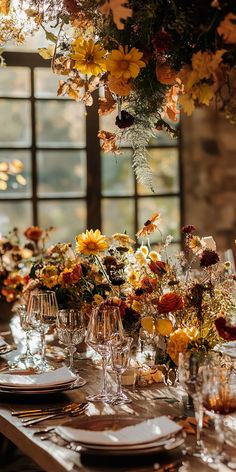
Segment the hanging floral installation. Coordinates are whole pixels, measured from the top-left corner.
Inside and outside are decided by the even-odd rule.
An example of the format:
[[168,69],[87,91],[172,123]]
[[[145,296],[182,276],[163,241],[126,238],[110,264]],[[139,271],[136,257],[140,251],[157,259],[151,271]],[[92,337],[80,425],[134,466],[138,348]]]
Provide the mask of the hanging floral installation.
[[0,42],[3,48],[7,41],[12,39],[21,44],[26,37],[41,28],[45,31],[49,44],[47,48],[40,48],[39,53],[47,60],[51,60],[53,73],[65,76],[59,81],[58,96],[66,95],[89,106],[93,105],[93,91],[100,89],[99,108],[99,115],[107,115],[116,110],[117,133],[111,133],[104,130],[99,131],[103,151],[119,154],[121,141],[133,146],[133,166],[138,180],[152,188],[152,177],[150,172],[146,147],[152,136],[158,137],[158,133],[164,130],[174,137],[178,134],[176,125],[180,108],[190,116],[197,106],[207,106],[214,101],[218,109],[223,111],[232,123],[236,121],[236,4],[235,0],[138,0],[0,0]]

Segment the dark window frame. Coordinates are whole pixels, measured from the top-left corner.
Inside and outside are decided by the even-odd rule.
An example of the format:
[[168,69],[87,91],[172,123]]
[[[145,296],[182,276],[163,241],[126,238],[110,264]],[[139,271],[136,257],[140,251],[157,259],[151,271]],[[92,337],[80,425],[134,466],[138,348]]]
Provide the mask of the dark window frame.
[[[32,201],[32,210],[33,224],[38,226],[38,201],[48,201],[61,200],[65,201],[74,200],[82,200],[86,202],[87,212],[87,228],[102,228],[102,200],[107,199],[116,201],[118,199],[133,199],[135,212],[134,219],[134,232],[136,233],[138,229],[138,200],[147,198],[156,197],[160,198],[175,197],[179,198],[180,224],[182,226],[184,209],[183,194],[182,190],[183,186],[182,158],[181,145],[181,132],[178,144],[168,145],[150,145],[150,149],[169,149],[178,148],[178,159],[179,191],[175,192],[155,194],[138,194],[136,180],[134,175],[134,195],[121,195],[107,196],[102,194],[102,183],[101,160],[100,144],[97,135],[99,128],[98,101],[98,91],[94,95],[94,102],[92,107],[87,107],[86,124],[86,147],[62,147],[61,150],[85,150],[87,155],[86,164],[87,175],[86,192],[85,196],[73,196],[41,197],[37,195],[37,151],[54,151],[59,149],[54,147],[37,146],[36,139],[36,102],[52,100],[60,101],[62,98],[44,97],[39,98],[35,96],[34,68],[50,68],[49,61],[44,60],[39,54],[27,52],[5,52],[4,55],[7,65],[14,67],[28,67],[30,71],[31,93],[29,97],[13,97],[1,96],[1,99],[14,100],[26,100],[30,101],[31,107],[31,129],[32,139],[31,146],[27,147],[2,147],[5,151],[22,150],[31,151],[32,190],[32,197],[15,197],[1,198],[1,201],[11,202],[18,201]],[[63,98],[63,102],[71,100],[67,98]],[[179,243],[180,241],[175,240],[174,242]]]

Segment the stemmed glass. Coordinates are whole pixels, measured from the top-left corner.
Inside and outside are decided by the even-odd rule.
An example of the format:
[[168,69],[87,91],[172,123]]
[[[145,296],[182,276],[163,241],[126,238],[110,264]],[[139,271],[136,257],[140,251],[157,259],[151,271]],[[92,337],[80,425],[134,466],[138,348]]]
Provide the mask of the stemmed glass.
[[227,458],[224,453],[223,449],[225,437],[224,436],[224,416],[235,413],[236,409],[236,375],[231,365],[225,366],[217,365],[217,367],[207,366],[204,367],[201,372],[202,380],[202,385],[201,390],[203,406],[208,416],[213,420],[216,434],[218,439],[217,446],[213,450],[209,452],[203,441],[202,459],[207,462],[212,463],[217,463],[221,460]]
[[203,415],[204,417],[201,394],[200,385],[202,378],[199,374],[202,366],[206,361],[206,353],[199,351],[200,352],[195,351],[193,352],[189,351],[184,353],[180,353],[179,358],[178,370],[179,376],[179,381],[190,397],[192,398],[194,407],[196,422],[197,422],[196,435],[196,443],[194,447],[188,448],[187,452],[195,456],[200,457],[202,449],[201,434],[202,429],[203,425]]
[[10,368],[21,367],[22,363],[26,368],[31,367],[35,367],[32,354],[31,355],[29,344],[30,335],[32,331],[32,327],[29,325],[27,317],[27,306],[25,305],[18,305],[17,308],[17,312],[19,316],[20,324],[20,325],[22,329],[25,333],[25,352],[24,352],[15,358],[13,362],[8,361],[10,362],[9,363]]
[[229,357],[220,353],[211,351],[208,352],[204,351],[188,351],[184,353],[180,353],[179,358],[179,382],[185,389],[192,399],[194,407],[196,422],[197,420],[196,441],[196,445],[193,447],[188,449],[187,452],[198,457],[202,457],[202,451],[203,453],[201,435],[203,425],[204,410],[203,405],[203,386],[204,380],[203,375],[204,369],[214,370],[216,368],[227,365],[231,362]]
[[[56,324],[58,337],[59,340],[62,344],[66,345],[69,353],[69,368],[73,373],[77,374],[77,372],[74,368],[74,354],[76,350],[76,346],[82,342],[84,338],[85,334],[85,329],[84,318],[82,312],[72,309],[63,309],[58,311]],[[86,381],[77,375],[76,385],[81,386],[85,385]]]
[[122,375],[125,371],[127,367],[130,355],[130,350],[133,339],[132,337],[125,337],[119,341],[121,342],[111,345],[111,362],[113,370],[116,372],[117,378],[117,391],[115,397],[112,398],[112,404],[126,404],[131,402],[132,400],[127,397],[127,395],[123,392],[121,383]]
[[95,350],[102,358],[103,380],[103,388],[100,394],[88,397],[88,400],[93,401],[101,401],[108,402],[112,400],[112,395],[108,393],[107,384],[107,366],[110,355],[111,344],[115,345],[118,344],[123,337],[123,328],[119,308],[111,306],[108,306],[103,308],[99,308],[93,311],[87,329],[86,340],[87,344]]
[[41,359],[39,367],[42,371],[46,371],[54,369],[46,361],[45,357],[46,347],[45,337],[50,325],[55,324],[58,307],[55,292],[51,291],[47,291],[43,292],[31,293],[30,298],[27,309],[28,322],[31,327],[40,333],[41,339]]

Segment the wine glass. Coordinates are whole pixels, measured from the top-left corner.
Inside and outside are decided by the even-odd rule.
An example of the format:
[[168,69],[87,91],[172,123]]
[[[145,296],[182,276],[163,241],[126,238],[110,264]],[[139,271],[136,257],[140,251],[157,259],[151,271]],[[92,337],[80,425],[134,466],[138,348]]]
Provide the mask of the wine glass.
[[187,452],[195,456],[200,457],[202,449],[201,434],[202,429],[203,425],[203,417],[204,415],[201,396],[200,385],[202,379],[200,375],[199,375],[202,365],[206,362],[207,354],[206,352],[198,351],[188,351],[179,354],[179,363],[178,365],[179,381],[182,386],[186,391],[193,401],[195,416],[197,424],[196,431],[196,444],[190,448],[187,448]]
[[116,372],[117,378],[117,391],[115,396],[112,400],[112,404],[126,404],[131,402],[132,400],[128,398],[126,394],[123,392],[121,382],[122,375],[125,371],[128,365],[130,354],[130,350],[133,339],[132,337],[125,337],[119,341],[121,342],[111,345],[111,362],[113,370]]
[[205,351],[188,351],[179,354],[179,364],[178,368],[179,376],[179,381],[193,401],[195,416],[197,424],[196,435],[196,445],[187,449],[187,452],[194,456],[201,457],[202,455],[202,447],[201,434],[203,426],[204,409],[203,407],[202,388],[203,380],[202,371],[207,365],[210,370],[217,366],[229,365],[230,359],[229,357],[220,353],[212,351],[209,352]]
[[[77,372],[74,368],[74,354],[76,350],[76,346],[82,342],[84,338],[85,334],[85,327],[83,315],[80,311],[73,309],[63,309],[58,311],[56,324],[58,337],[59,340],[62,344],[66,345],[69,353],[69,368],[73,373],[77,374]],[[85,385],[86,381],[77,375],[77,380],[76,385],[81,386]]]
[[103,388],[100,394],[88,397],[88,400],[93,401],[101,401],[108,402],[112,399],[112,395],[108,393],[107,384],[107,366],[110,355],[111,344],[115,345],[118,344],[123,337],[123,328],[119,308],[111,306],[106,307],[93,310],[87,329],[86,340],[87,344],[95,350],[102,358],[103,380]]
[[27,306],[23,304],[17,306],[17,312],[19,316],[20,325],[25,334],[25,351],[14,359],[14,361],[9,363],[10,368],[14,368],[23,366],[27,368],[30,367],[35,367],[32,354],[31,355],[29,344],[29,340],[32,329],[28,322],[27,313]]
[[58,307],[55,292],[51,291],[46,291],[44,292],[31,293],[27,309],[27,316],[29,325],[38,332],[40,333],[41,339],[41,360],[39,366],[42,371],[46,371],[51,370],[54,368],[46,362],[45,356],[46,348],[45,337],[50,325],[52,325],[56,322],[56,318]]
[[206,447],[203,441],[203,447],[201,456],[204,461],[210,463],[218,463],[223,459],[227,459],[224,453],[224,443],[225,439],[224,430],[224,420],[225,416],[236,412],[236,375],[231,366],[219,365],[214,367],[205,365],[201,372],[202,380],[202,385],[201,390],[203,406],[206,413],[213,421],[216,435],[218,439],[217,447],[214,447],[213,450],[209,450],[207,446]]

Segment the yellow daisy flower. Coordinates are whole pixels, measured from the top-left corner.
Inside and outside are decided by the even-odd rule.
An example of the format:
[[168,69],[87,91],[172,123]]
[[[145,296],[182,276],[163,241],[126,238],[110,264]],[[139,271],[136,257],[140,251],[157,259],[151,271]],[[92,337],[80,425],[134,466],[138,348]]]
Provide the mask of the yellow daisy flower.
[[80,37],[75,40],[73,44],[74,54],[69,55],[74,59],[75,63],[75,68],[80,72],[87,75],[92,75],[96,76],[106,71],[105,61],[104,57],[107,51],[101,47],[99,43],[94,43],[93,39],[85,40]]
[[135,300],[132,302],[132,309],[139,313],[142,311],[142,305],[139,301]]
[[106,60],[106,65],[107,69],[110,73],[110,75],[116,77],[117,79],[121,78],[127,80],[131,78],[136,78],[140,72],[140,68],[146,67],[146,64],[140,59],[143,57],[143,53],[136,48],[132,48],[129,52],[128,50],[128,46],[122,47],[124,46],[119,46],[119,49],[113,50]]
[[155,251],[151,251],[149,254],[150,259],[155,262],[157,261],[161,261],[161,257],[160,253],[159,253]]
[[135,257],[137,261],[140,265],[142,265],[146,264],[146,258],[144,254],[139,250],[137,251],[136,252]]
[[51,288],[58,284],[58,276],[56,267],[52,265],[47,265],[40,271],[39,278],[42,283],[48,288]]
[[81,253],[85,255],[95,255],[100,252],[103,252],[108,246],[107,240],[105,236],[101,234],[100,230],[96,229],[95,231],[91,230],[86,230],[86,233],[82,233],[77,236],[76,239],[76,252]]
[[192,236],[188,243],[188,247],[194,252],[196,253],[203,248],[201,240],[199,236]]
[[141,252],[146,256],[147,256],[149,251],[147,246],[143,245],[142,245],[140,249]]
[[130,284],[134,286],[137,285],[137,284],[139,280],[139,276],[137,272],[135,271],[131,271],[128,275],[127,280]]
[[102,296],[98,294],[95,294],[93,298],[93,300],[92,305],[95,306],[95,307],[100,305],[104,300]]

